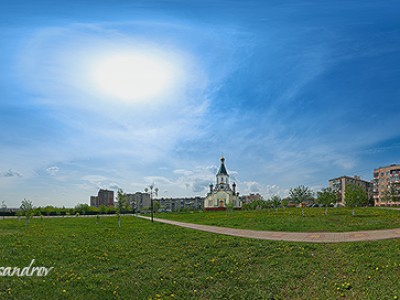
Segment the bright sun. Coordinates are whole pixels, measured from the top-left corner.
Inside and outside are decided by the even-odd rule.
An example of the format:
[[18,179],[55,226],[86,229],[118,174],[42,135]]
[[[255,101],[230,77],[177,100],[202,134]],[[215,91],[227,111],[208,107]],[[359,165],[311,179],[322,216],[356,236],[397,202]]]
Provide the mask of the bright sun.
[[165,95],[174,85],[177,78],[177,67],[165,57],[149,53],[136,52],[133,51],[129,52],[107,55],[96,59],[91,69],[90,77],[97,90],[102,94],[113,99],[128,102],[144,102]]

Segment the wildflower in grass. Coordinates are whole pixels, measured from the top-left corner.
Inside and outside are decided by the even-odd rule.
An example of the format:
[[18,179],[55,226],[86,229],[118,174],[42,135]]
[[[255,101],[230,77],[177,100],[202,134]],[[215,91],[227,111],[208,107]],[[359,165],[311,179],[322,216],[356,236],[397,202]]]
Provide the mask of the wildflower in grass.
[[343,288],[347,290],[350,290],[351,288],[351,287],[350,283],[346,282],[345,281],[342,285]]

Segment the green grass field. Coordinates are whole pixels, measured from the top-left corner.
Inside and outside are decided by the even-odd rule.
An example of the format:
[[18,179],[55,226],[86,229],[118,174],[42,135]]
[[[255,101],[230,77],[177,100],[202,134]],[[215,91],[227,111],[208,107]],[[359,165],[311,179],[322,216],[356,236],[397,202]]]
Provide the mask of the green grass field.
[[397,299],[400,295],[400,240],[335,244],[313,244],[265,241],[217,235],[144,220],[129,216],[122,217],[122,228],[118,229],[116,216],[101,218],[96,226],[96,218],[79,217],[34,219],[27,225],[24,220],[10,219],[0,220],[0,267],[14,266],[26,267],[33,258],[36,266],[55,267],[47,277],[0,277],[0,299]]
[[223,212],[221,211],[217,212],[213,211],[206,212],[170,213],[156,214],[155,217],[170,219],[183,222],[243,229],[266,230],[279,231],[302,232],[326,231],[335,232],[381,229],[400,228],[400,211],[370,207],[371,208],[356,208],[356,216],[352,216],[352,211],[348,208],[328,208],[328,215],[325,215],[325,208],[305,208],[305,217],[301,217],[301,208],[288,208],[276,210],[274,209],[243,211]]

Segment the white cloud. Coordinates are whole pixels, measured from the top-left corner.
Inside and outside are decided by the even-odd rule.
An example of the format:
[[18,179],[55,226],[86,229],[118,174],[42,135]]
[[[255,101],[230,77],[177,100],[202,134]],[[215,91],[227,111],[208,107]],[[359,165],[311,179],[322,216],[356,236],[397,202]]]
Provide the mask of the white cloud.
[[55,166],[53,166],[48,168],[47,167],[46,172],[49,173],[49,174],[54,176],[57,175],[60,170],[59,167]]
[[174,170],[173,173],[181,175],[188,176],[193,174],[193,171],[181,169],[177,169],[179,170]]
[[86,175],[88,176],[84,176],[81,178],[84,182],[85,183],[79,185],[80,188],[87,189],[92,189],[94,188],[99,189],[103,189],[116,190],[120,188],[119,184],[106,177],[98,175]]
[[153,184],[156,186],[159,185],[163,185],[172,184],[173,182],[169,179],[165,177],[159,176],[146,176],[144,179],[144,180],[148,185]]

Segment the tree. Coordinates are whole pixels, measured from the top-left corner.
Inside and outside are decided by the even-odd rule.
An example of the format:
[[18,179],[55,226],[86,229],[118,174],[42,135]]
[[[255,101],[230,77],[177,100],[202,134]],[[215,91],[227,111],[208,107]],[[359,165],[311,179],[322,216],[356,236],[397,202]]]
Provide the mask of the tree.
[[100,205],[99,208],[99,212],[102,214],[106,214],[108,210],[107,206],[103,205]]
[[283,198],[285,199],[282,199],[281,203],[283,207],[288,207],[289,201],[289,199],[287,198]]
[[274,195],[271,197],[271,201],[272,205],[276,210],[277,213],[278,209],[282,204],[282,200],[279,195]]
[[[0,211],[5,213],[7,210],[7,206],[5,202],[6,201],[2,201],[2,202],[1,206]],[[4,215],[6,214],[3,214],[3,218],[4,220]]]
[[317,192],[317,200],[319,204],[323,204],[325,207],[325,215],[329,214],[328,213],[328,206],[331,204],[336,202],[337,197],[336,192],[335,192],[330,188],[323,188],[321,191]]
[[271,207],[271,201],[261,200],[256,200],[249,203],[245,203],[242,207],[243,209],[250,210],[266,209]]
[[295,202],[296,204],[300,204],[302,208],[302,215],[304,218],[304,201],[311,200],[313,199],[313,192],[309,188],[302,185],[299,186],[293,189],[291,188],[289,192],[290,197],[291,201]]
[[232,202],[230,202],[226,204],[226,212],[227,214],[232,211],[233,211],[233,209],[234,207]]
[[366,191],[361,187],[357,185],[351,184],[350,184],[346,186],[345,196],[345,200],[346,206],[353,208],[352,211],[352,215],[355,216],[355,208],[359,206],[364,206],[368,204],[368,195]]
[[86,214],[84,213],[89,212],[90,208],[89,210],[89,205],[87,204],[77,204],[75,207],[75,212],[79,214]]
[[2,201],[2,202],[1,206],[0,211],[6,212],[7,210],[7,206],[5,202],[6,201]]
[[28,200],[24,198],[24,199],[21,203],[20,209],[22,216],[23,214],[26,218],[26,221],[29,222],[31,217],[33,216],[33,206],[32,201]]
[[127,197],[125,193],[124,193],[122,189],[118,189],[116,200],[117,200],[117,207],[118,225],[119,229],[121,227],[120,216],[122,210],[126,207]]

